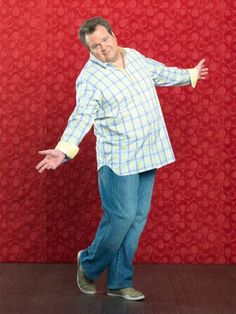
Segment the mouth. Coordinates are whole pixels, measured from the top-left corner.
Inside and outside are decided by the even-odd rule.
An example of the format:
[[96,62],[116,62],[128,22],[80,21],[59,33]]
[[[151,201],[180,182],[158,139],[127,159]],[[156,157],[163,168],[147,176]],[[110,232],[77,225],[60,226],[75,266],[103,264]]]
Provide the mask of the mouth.
[[108,51],[102,54],[106,57],[110,54],[110,51]]

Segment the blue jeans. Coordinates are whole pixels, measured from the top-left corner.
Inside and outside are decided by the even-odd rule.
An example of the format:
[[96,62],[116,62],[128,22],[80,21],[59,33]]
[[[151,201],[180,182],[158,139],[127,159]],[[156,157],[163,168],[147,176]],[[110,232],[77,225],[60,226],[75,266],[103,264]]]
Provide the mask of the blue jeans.
[[103,210],[103,215],[100,222],[94,239],[91,245],[81,253],[80,258],[81,265],[87,277],[91,279],[96,280],[107,267],[108,271],[108,281],[107,285],[108,289],[116,289],[132,287],[133,264],[133,260],[138,244],[139,238],[146,222],[150,206],[155,175],[155,170],[152,170],[133,175],[119,176],[112,171],[108,166],[104,166],[98,171],[99,188]]

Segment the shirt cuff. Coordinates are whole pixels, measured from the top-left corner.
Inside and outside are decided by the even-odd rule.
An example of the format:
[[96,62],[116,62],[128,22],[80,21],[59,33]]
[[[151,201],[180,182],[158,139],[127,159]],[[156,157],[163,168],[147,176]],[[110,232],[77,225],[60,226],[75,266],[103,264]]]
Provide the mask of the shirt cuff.
[[198,70],[195,68],[190,68],[192,69],[187,69],[189,73],[191,81],[191,85],[194,89],[195,88],[198,80],[199,79],[198,74]]
[[75,157],[79,150],[78,146],[74,144],[63,141],[59,141],[55,148],[55,149],[60,151],[65,154],[68,158],[73,159]]

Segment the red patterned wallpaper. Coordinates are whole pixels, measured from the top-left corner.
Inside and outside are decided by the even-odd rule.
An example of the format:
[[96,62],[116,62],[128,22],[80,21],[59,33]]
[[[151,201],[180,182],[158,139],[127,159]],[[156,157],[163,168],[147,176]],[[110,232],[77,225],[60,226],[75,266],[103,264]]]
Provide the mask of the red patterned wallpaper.
[[109,19],[122,46],[134,47],[145,54],[167,64],[186,68],[194,66],[204,56],[211,71],[208,81],[200,81],[195,91],[189,87],[162,88],[158,91],[176,156],[178,162],[160,170],[156,180],[151,211],[135,260],[146,263],[236,263],[236,214],[235,210],[236,194],[235,188],[236,170],[236,107],[234,101],[235,83],[232,78],[235,65],[233,57],[233,31],[235,27],[235,1],[219,0],[175,0],[171,1],[145,0],[116,1],[104,0],[0,0],[0,117],[0,262],[74,262],[77,251],[87,246],[93,237],[101,214],[97,185],[94,134],[90,132],[81,145],[81,152],[74,160],[55,171],[39,175],[34,166],[41,160],[36,151],[55,146],[64,128],[75,103],[75,79],[89,56],[77,38],[77,30],[83,19],[100,14]]

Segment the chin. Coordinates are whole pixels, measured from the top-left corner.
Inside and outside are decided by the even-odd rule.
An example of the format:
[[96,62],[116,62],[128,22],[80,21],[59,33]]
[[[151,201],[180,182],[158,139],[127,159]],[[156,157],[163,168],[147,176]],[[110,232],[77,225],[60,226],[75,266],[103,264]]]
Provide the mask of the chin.
[[111,57],[106,58],[106,62],[113,62],[114,61],[114,57],[113,56],[109,56]]

